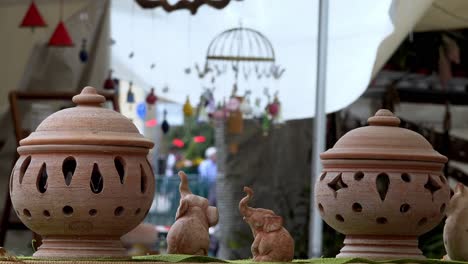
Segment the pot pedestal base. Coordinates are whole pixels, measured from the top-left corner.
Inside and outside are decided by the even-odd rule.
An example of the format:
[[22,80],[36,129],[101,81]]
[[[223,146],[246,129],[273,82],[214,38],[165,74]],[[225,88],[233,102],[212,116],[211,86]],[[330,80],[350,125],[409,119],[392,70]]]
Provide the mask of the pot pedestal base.
[[65,258],[69,259],[90,258],[112,258],[125,259],[129,258],[125,249],[122,245],[120,239],[111,239],[107,240],[99,239],[79,238],[73,239],[69,238],[43,237],[42,244],[33,255],[33,257],[44,258]]
[[336,257],[338,258],[353,257],[358,257],[377,260],[404,259],[424,259],[422,252],[418,247],[418,240],[416,236],[412,237],[404,236],[370,236],[348,235],[344,241],[344,246]]

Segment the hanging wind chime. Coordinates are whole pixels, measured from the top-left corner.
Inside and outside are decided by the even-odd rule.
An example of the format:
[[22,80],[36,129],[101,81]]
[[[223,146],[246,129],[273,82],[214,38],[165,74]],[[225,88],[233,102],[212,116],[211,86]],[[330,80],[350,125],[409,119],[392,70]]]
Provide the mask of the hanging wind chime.
[[50,39],[49,40],[48,46],[51,47],[70,47],[74,45],[74,44],[63,21],[63,0],[61,0],[60,3],[60,17],[59,22],[52,35]]
[[82,63],[86,63],[88,60],[88,53],[86,48],[87,42],[87,41],[84,37],[82,40],[81,48],[79,54],[79,58]]
[[[240,26],[235,28],[229,29],[216,36],[210,43],[208,47],[204,66],[200,67],[197,63],[194,68],[200,79],[211,78],[212,81],[224,74],[231,74],[235,80],[233,92],[228,100],[226,106],[228,113],[225,117],[227,117],[227,126],[228,132],[236,134],[243,132],[243,116],[248,117],[256,117],[265,129],[270,129],[270,122],[279,123],[280,117],[280,104],[277,96],[273,101],[268,99],[266,106],[260,107],[260,101],[256,99],[256,104],[253,108],[250,104],[250,98],[251,93],[250,89],[245,88],[244,96],[237,96],[238,86],[243,78],[247,83],[249,79],[256,78],[258,80],[279,80],[286,70],[276,64],[275,52],[271,43],[265,35],[256,30]],[[188,67],[185,73],[190,75],[191,71]],[[222,116],[221,111],[217,111],[216,116]]]
[[133,83],[131,80],[129,83],[129,88],[127,92],[127,103],[129,106],[129,110],[132,110],[132,107],[135,102],[135,99],[133,91],[132,92]]
[[[164,107],[163,114],[163,120],[161,124],[161,129],[164,134],[167,134],[169,132],[170,128],[169,122],[167,120],[167,111]],[[169,90],[168,86],[166,85],[165,85],[162,90],[162,91],[165,95]]]
[[36,5],[34,0],[32,0],[28,9],[20,25],[20,27],[30,27],[33,33],[36,27],[46,27],[47,25],[40,12]]
[[185,131],[186,131],[185,135],[190,138],[190,133],[192,121],[193,113],[193,108],[190,102],[189,96],[187,95],[186,101],[183,106],[184,121]]
[[151,110],[152,110],[152,108],[155,104],[156,103],[158,98],[155,94],[154,88],[151,88],[151,89],[146,98],[146,102],[148,105],[148,109]]
[[165,108],[163,111],[163,121],[161,125],[161,129],[165,135],[166,134],[169,132],[170,128],[170,126],[167,120],[167,111]]
[[115,88],[115,82],[112,78],[112,70],[109,70],[108,76],[104,82],[103,88],[106,90],[114,90]]

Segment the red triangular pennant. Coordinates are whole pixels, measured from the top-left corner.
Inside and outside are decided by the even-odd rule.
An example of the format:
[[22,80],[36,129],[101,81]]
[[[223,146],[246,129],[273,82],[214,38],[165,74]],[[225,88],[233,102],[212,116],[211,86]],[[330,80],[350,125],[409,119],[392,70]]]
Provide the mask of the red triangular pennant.
[[47,26],[35,3],[36,2],[32,1],[20,25],[20,27],[33,27],[31,28],[38,27],[43,27]]
[[72,40],[63,22],[64,21],[60,21],[51,37],[49,41],[48,46],[56,46],[61,47],[68,46],[72,46],[74,45]]

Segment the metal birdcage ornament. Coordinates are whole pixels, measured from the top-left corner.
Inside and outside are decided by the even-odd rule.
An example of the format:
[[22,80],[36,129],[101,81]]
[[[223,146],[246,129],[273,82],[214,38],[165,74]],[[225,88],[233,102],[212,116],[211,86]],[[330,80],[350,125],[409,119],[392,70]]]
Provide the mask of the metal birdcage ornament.
[[258,79],[267,78],[280,79],[285,70],[275,63],[275,52],[270,41],[265,35],[258,31],[250,28],[240,26],[225,31],[216,36],[208,46],[204,68],[195,63],[195,69],[200,79],[210,76],[212,79],[228,73],[232,71],[236,80],[242,77],[247,81],[250,77],[254,76]]

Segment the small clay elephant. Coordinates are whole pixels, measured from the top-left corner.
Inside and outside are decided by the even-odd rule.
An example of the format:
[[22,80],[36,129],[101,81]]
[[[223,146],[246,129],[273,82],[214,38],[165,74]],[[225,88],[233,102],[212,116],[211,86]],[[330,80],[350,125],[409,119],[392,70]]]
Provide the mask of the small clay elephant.
[[244,187],[244,191],[248,195],[242,199],[239,204],[240,213],[244,216],[243,218],[249,225],[252,231],[254,237],[254,241],[251,247],[254,261],[275,262],[288,262],[292,260],[294,256],[294,241],[289,233],[283,226],[283,221],[282,217],[277,215],[271,210],[260,208],[252,208],[247,205],[249,201],[253,196],[253,190],[248,187]]
[[168,247],[167,252],[170,254],[207,255],[210,241],[208,231],[209,227],[216,225],[219,217],[217,207],[209,206],[208,199],[192,194],[189,188],[186,174],[180,171],[178,174],[181,180],[179,188],[180,194],[181,195],[180,202],[176,215],[176,220],[169,231],[167,238]]
[[468,188],[463,185],[464,184],[458,183],[455,189],[455,192],[448,205],[446,212],[447,218],[445,223],[443,236],[444,244],[447,254],[444,258],[448,260],[464,261],[468,260],[468,219]]

